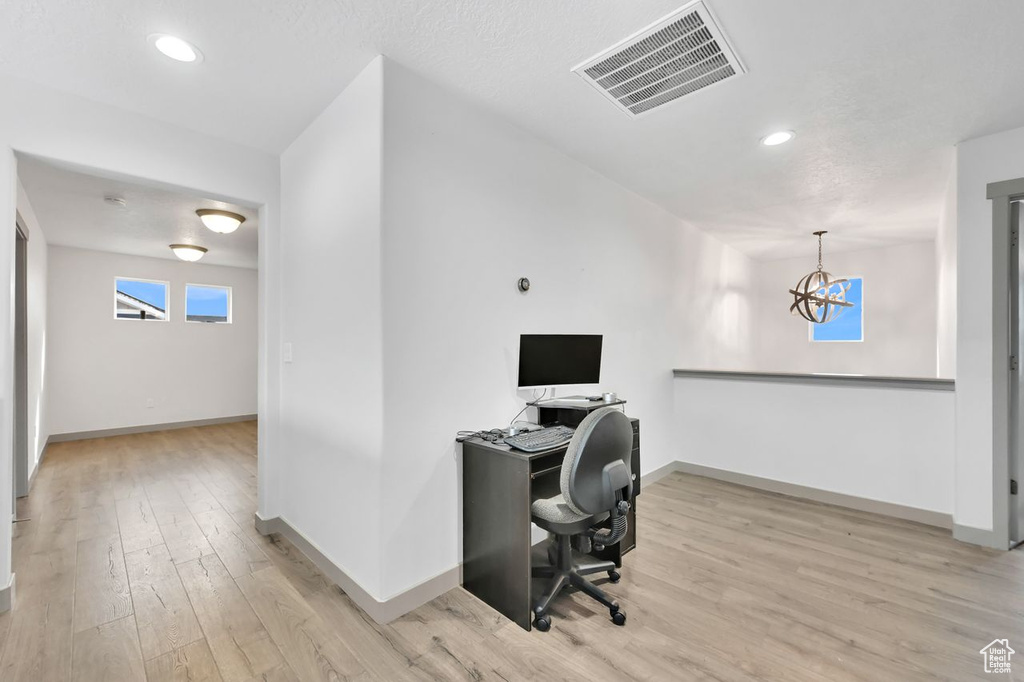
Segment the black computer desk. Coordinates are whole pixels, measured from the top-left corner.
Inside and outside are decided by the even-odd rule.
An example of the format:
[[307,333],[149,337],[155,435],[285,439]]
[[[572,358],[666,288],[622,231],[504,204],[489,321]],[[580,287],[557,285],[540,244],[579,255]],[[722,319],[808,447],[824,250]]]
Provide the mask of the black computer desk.
[[[518,451],[502,443],[491,443],[475,438],[463,442],[463,554],[462,583],[464,588],[526,630],[531,630],[533,596],[531,592],[531,504],[533,500],[551,497],[559,493],[561,463],[567,449],[566,445],[536,453]],[[621,567],[621,557],[636,546],[635,497],[640,491],[639,419],[631,419],[634,434],[632,456],[632,474],[634,482],[634,497],[628,521],[629,532],[621,542],[593,555],[602,560],[611,560]],[[563,410],[579,411],[583,414],[606,405],[595,403],[588,406],[560,406],[547,404],[541,408],[540,422]],[[563,419],[571,422],[576,415],[561,412]]]

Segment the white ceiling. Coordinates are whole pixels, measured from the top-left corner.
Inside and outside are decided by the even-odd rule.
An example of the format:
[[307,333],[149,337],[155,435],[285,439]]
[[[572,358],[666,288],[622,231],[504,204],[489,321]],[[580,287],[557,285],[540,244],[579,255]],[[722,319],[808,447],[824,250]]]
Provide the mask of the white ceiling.
[[[754,256],[767,258],[814,252],[812,230],[831,229],[830,248],[849,249],[932,237],[957,141],[1024,124],[1024,39],[1024,3],[1019,0],[708,0],[749,73],[636,120],[630,120],[569,71],[571,67],[682,5],[684,0],[519,0],[498,3],[463,0],[217,0],[8,0],[0,5],[0,70],[247,145],[279,152],[379,52],[511,120],[632,190]],[[199,45],[206,60],[196,67],[171,62],[148,47],[145,36],[156,31],[176,34]],[[759,137],[780,127],[797,130],[797,140],[775,149],[758,146]]]
[[[258,214],[256,210],[179,192],[90,175],[29,157],[18,156],[18,175],[49,244],[176,260],[168,245],[174,243],[194,244],[210,249],[199,263],[252,268],[257,268]],[[218,208],[233,211],[246,217],[246,221],[233,233],[225,235],[212,232],[203,225],[195,212],[198,208]],[[104,202],[106,196],[121,197],[127,202],[123,208]]]

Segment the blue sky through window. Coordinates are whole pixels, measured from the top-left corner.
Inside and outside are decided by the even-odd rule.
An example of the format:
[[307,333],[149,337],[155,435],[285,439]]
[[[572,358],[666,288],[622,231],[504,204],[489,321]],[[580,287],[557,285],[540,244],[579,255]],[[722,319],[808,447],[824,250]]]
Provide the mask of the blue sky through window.
[[198,319],[214,321],[228,321],[230,305],[230,292],[229,288],[192,285],[186,285],[186,316],[188,320]]
[[823,324],[812,324],[812,341],[863,341],[863,278],[849,278],[850,286],[845,299],[855,305],[851,308],[847,308],[836,318],[830,322]]
[[143,301],[162,310],[167,310],[166,301],[167,295],[166,284],[162,283],[141,281],[122,279],[116,279],[116,287],[118,291]]

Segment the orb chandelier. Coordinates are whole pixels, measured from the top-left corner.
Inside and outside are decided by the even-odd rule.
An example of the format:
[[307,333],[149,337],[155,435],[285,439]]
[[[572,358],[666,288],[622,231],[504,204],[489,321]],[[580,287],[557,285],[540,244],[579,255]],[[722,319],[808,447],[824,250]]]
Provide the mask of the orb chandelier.
[[845,308],[853,307],[853,303],[846,301],[846,295],[850,287],[849,281],[844,278],[835,278],[829,273],[823,270],[822,259],[822,236],[828,231],[819,231],[812,233],[818,237],[818,269],[801,278],[794,288],[788,291],[793,295],[794,301],[790,308],[791,314],[798,314],[810,322],[816,324],[824,324],[837,318]]

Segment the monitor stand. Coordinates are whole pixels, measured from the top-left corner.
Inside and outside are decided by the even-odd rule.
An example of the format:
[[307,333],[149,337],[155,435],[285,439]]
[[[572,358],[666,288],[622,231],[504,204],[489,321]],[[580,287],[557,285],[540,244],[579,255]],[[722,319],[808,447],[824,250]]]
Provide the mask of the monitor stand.
[[627,401],[618,399],[612,402],[598,401],[590,401],[583,397],[582,401],[560,398],[537,405],[538,411],[538,424],[546,425],[559,424],[575,428],[591,412],[604,407],[624,405]]

